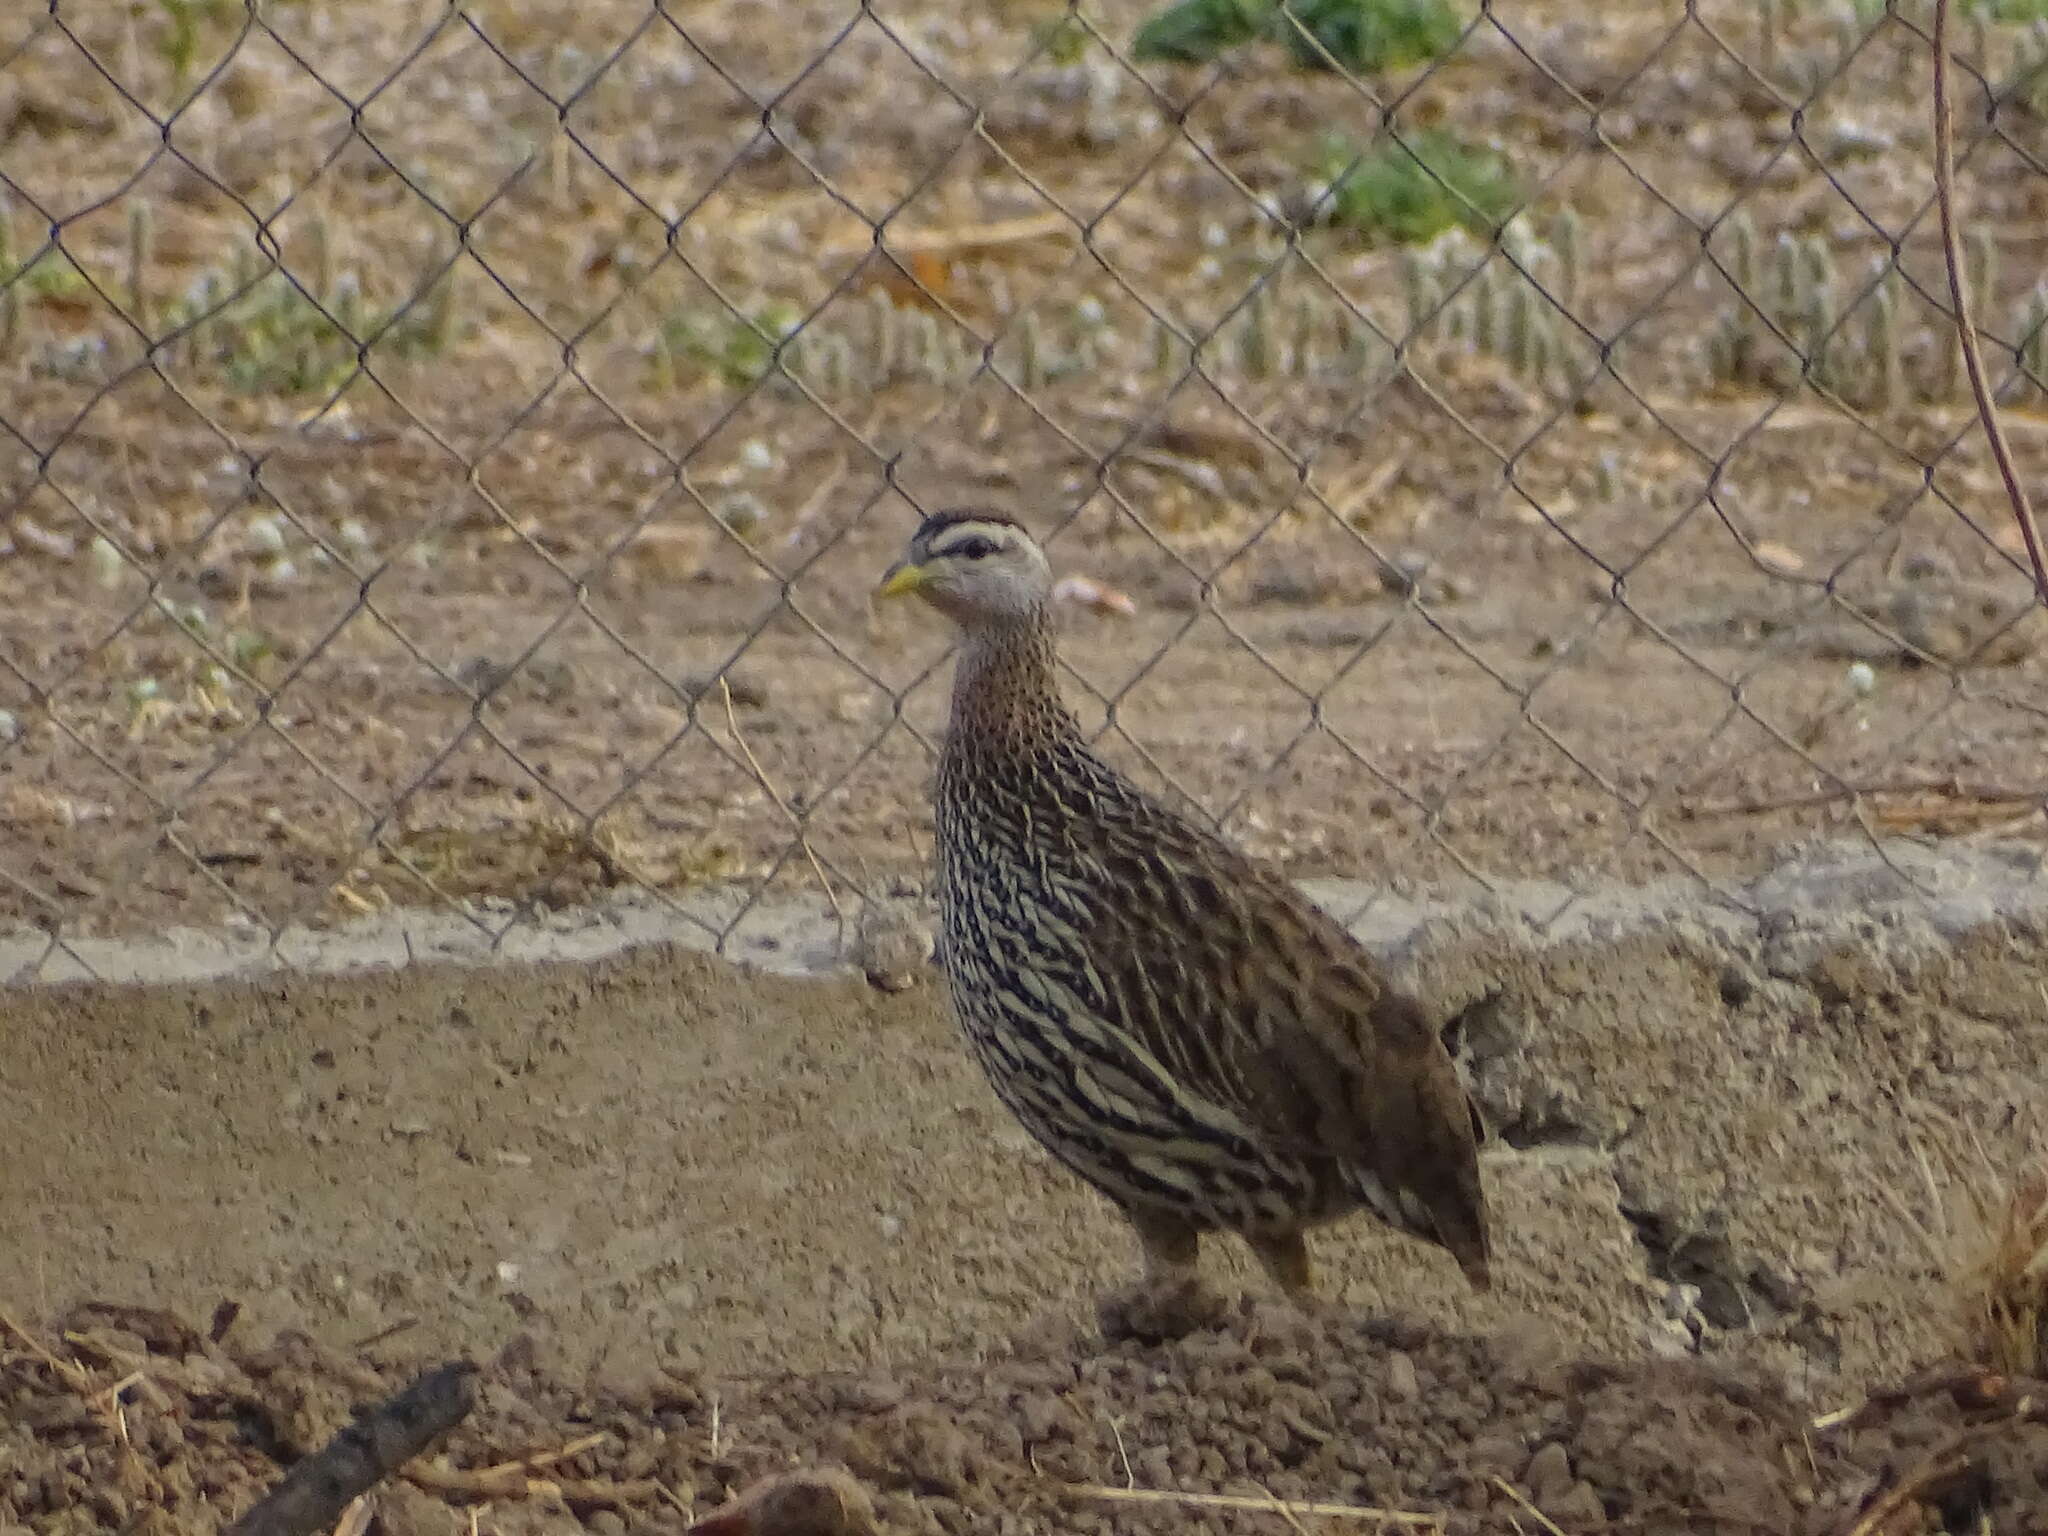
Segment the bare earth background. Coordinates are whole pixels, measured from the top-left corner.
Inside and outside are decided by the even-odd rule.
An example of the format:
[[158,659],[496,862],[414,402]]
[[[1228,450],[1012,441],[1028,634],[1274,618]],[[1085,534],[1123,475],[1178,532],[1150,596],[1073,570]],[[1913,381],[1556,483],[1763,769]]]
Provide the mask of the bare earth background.
[[[1554,356],[1535,374],[1477,346],[1455,304],[1424,318],[1400,377],[1355,316],[1407,336],[1401,254],[1338,229],[1309,229],[1294,259],[1271,212],[1300,198],[1324,127],[1364,140],[1378,118],[1356,86],[1256,51],[1222,71],[1129,70],[1092,42],[1073,63],[1034,55],[1041,10],[902,6],[861,21],[824,4],[694,8],[679,28],[635,0],[473,8],[465,24],[396,4],[277,8],[259,28],[203,7],[180,75],[160,16],[113,6],[62,31],[27,10],[0,23],[11,249],[26,262],[56,217],[64,238],[16,288],[5,418],[0,698],[21,735],[4,753],[1,916],[92,932],[231,918],[270,925],[464,897],[558,906],[613,884],[682,891],[709,879],[815,878],[791,846],[792,813],[841,883],[876,887],[923,871],[921,783],[942,701],[938,628],[864,603],[923,502],[987,497],[1058,533],[1057,560],[1132,597],[1132,619],[1075,614],[1077,692],[1113,749],[1303,873],[1644,875],[1753,870],[1790,837],[1862,819],[1909,831],[2037,830],[2041,638],[1992,473],[1946,365],[1925,153],[1925,44],[1889,20],[1847,55],[1839,18],[1793,10],[1767,46],[1756,7],[1513,7],[1413,85],[1403,116],[1513,150]],[[1738,205],[1760,250],[1820,248],[1847,348],[1866,330],[1870,263],[1901,239],[1888,406],[1832,404],[1764,325],[1741,378],[1710,368],[1714,337],[1747,310],[1728,280]],[[2021,101],[1964,164],[1995,336],[2023,330],[2048,218],[2041,121]],[[808,393],[759,372],[736,311],[775,325],[819,307]],[[1778,68],[1828,74],[1797,120],[1742,62],[1769,48]],[[2039,389],[2007,391],[2023,472],[2038,476],[2048,435]],[[145,361],[124,304],[157,334],[259,278],[252,295]],[[205,80],[170,140],[87,63],[86,49],[157,111]],[[2009,74],[2026,33],[1983,28],[1988,67]],[[1121,1],[1088,13],[1121,45],[1145,12]],[[1257,349],[1241,300],[1277,264]],[[1197,375],[1154,316],[1210,341]],[[325,312],[377,336],[361,371]],[[1564,213],[1579,230],[1569,266],[1541,240]],[[251,207],[298,287],[266,274]],[[1484,252],[1443,246],[1447,290]],[[770,136],[748,96],[784,85]],[[736,714],[705,687],[730,662]],[[541,88],[573,97],[565,136]]]
[[[388,1532],[679,1530],[763,1470],[838,1461],[876,1490],[888,1531],[1287,1530],[1282,1514],[1104,1502],[1069,1485],[1227,1491],[1431,1511],[1459,1531],[1842,1533],[1959,1433],[1969,1466],[1882,1530],[2048,1531],[2048,1429],[1978,1383],[1913,1393],[1823,1434],[1811,1420],[1962,1350],[1980,1210],[2039,1146],[2048,981],[2041,916],[2043,630],[1949,354],[1928,198],[1923,8],[1496,4],[1448,60],[1372,81],[1403,122],[1507,150],[1530,201],[1515,250],[1542,293],[1484,318],[1472,286],[1411,327],[1412,262],[1347,230],[1283,228],[1316,187],[1323,134],[1368,139],[1381,111],[1357,86],[1254,48],[1218,71],[1116,61],[1147,8],[1105,0],[1055,49],[1056,5],[588,4],[117,4],[0,14],[0,978],[0,1529],[209,1531],[418,1361],[461,1352],[493,1363],[457,1469],[541,1455],[515,1493],[418,1468],[375,1507]],[[1323,1245],[1339,1304],[1314,1321],[1254,1303],[1225,1332],[1166,1349],[1107,1348],[1086,1331],[1092,1296],[1130,1263],[1116,1226],[1015,1131],[957,1049],[921,965],[897,994],[850,970],[831,902],[917,897],[930,847],[922,792],[943,710],[944,635],[864,598],[924,505],[986,499],[1052,533],[1056,561],[1130,599],[1066,613],[1074,697],[1109,753],[1318,886],[1443,1007],[1492,1123],[1505,1280],[1482,1304],[1428,1255],[1359,1229]],[[2013,90],[1993,121],[1969,98],[1962,178],[1999,376],[2022,355],[2048,235],[2042,92]],[[1752,323],[1744,367],[1724,367],[1744,241],[1825,261],[1838,358],[1875,335],[1872,260],[1898,260],[1886,349],[1805,384],[1791,349]],[[1993,80],[2023,75],[2033,35],[2002,9],[1962,40]],[[2011,377],[2006,418],[2030,481],[2048,467],[2048,395]],[[761,336],[811,312],[794,382],[764,374]],[[1537,364],[1501,344],[1507,313],[1550,317]],[[1449,239],[1423,258],[1448,291],[1485,252]]]

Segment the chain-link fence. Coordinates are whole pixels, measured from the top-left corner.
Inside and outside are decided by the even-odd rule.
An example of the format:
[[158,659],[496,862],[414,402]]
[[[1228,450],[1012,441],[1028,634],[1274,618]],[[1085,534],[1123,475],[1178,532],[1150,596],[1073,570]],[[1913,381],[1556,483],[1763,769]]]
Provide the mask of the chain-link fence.
[[[659,902],[726,942],[781,888],[845,904],[921,881],[947,638],[927,616],[871,612],[865,595],[924,507],[982,501],[1032,520],[1061,565],[1072,694],[1107,752],[1293,869],[1432,883],[1541,876],[1560,910],[1592,880],[1684,874],[1728,888],[1802,838],[2034,837],[2043,812],[2041,623],[1958,359],[1933,204],[1928,9],[1912,3],[1230,0],[942,5],[927,0],[443,5],[436,0],[50,0],[0,17],[0,925],[43,929],[42,972],[75,969],[78,935],[227,921],[269,936],[427,903],[501,937],[564,907]],[[2023,472],[2045,460],[2048,6],[1991,0],[1958,7],[1958,180],[1983,339]]]

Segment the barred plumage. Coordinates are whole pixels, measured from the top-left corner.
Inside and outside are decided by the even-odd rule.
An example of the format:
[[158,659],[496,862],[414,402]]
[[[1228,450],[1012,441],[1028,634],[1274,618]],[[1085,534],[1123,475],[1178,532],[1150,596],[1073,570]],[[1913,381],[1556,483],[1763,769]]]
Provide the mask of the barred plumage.
[[1105,1323],[1124,1331],[1169,1334],[1199,1322],[1215,1308],[1196,1275],[1200,1234],[1217,1229],[1241,1232],[1279,1283],[1302,1296],[1313,1289],[1304,1230],[1359,1209],[1450,1251],[1474,1285],[1488,1285],[1488,1241],[1474,1121],[1449,1054],[1417,1003],[1387,987],[1364,948],[1280,876],[1139,789],[1087,747],[1057,692],[1048,562],[1021,526],[990,514],[947,512],[926,519],[880,591],[915,592],[959,625],[963,638],[936,792],[941,964],[963,1032],[1002,1101],[1059,1160],[1119,1205],[1137,1228],[1146,1256],[1146,1283],[1105,1307]]

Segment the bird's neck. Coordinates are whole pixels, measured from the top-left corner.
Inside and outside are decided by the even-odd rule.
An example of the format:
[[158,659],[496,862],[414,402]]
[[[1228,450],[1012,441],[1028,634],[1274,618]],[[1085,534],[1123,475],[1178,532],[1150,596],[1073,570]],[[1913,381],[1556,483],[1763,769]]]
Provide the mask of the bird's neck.
[[963,753],[1027,754],[1075,737],[1079,729],[1061,699],[1057,681],[1055,639],[1049,616],[1032,622],[1005,625],[969,634],[963,643],[955,670],[948,750]]

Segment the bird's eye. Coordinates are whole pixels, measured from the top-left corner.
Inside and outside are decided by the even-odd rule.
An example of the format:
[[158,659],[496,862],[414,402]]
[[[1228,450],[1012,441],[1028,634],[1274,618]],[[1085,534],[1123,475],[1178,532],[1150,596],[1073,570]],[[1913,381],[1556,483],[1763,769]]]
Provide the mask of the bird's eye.
[[998,546],[995,541],[984,536],[970,536],[954,545],[947,553],[967,560],[977,560],[985,558],[997,552]]

